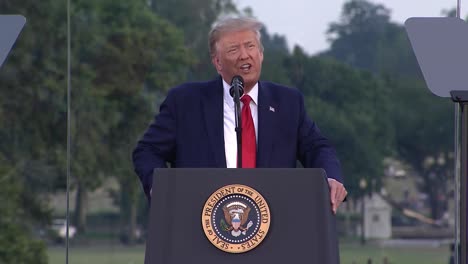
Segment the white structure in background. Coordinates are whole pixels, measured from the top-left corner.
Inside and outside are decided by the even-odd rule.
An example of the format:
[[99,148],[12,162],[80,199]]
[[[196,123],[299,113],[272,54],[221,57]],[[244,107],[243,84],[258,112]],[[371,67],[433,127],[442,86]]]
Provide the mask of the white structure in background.
[[[66,238],[66,219],[54,219],[52,223],[51,229],[55,232],[58,240],[63,240],[63,242]],[[68,229],[69,237],[69,238],[73,238],[77,231],[75,226],[69,225],[69,231]]]
[[392,207],[379,195],[374,193],[370,196],[365,195],[364,202],[364,235],[366,239],[387,239],[391,238],[392,233],[391,228],[391,213]]

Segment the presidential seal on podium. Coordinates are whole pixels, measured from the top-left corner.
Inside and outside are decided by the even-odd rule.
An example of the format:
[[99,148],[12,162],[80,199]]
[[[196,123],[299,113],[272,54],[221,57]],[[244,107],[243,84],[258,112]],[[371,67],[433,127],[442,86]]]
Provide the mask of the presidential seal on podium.
[[248,186],[237,184],[222,187],[215,191],[207,200],[203,208],[202,215],[202,224],[204,232],[209,241],[220,250],[231,253],[241,253],[249,251],[258,246],[265,238],[269,229],[271,218],[269,207],[264,197],[254,189]]

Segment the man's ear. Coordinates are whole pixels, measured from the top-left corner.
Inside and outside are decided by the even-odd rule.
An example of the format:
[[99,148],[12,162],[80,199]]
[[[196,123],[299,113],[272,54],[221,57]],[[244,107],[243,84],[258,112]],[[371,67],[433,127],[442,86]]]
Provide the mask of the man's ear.
[[213,56],[212,58],[212,62],[218,72],[220,72],[222,69],[222,65],[218,57],[217,56]]

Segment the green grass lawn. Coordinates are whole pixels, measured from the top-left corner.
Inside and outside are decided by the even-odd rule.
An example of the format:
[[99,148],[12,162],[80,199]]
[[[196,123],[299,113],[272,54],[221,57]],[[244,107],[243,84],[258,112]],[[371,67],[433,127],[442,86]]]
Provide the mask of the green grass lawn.
[[376,246],[365,246],[345,244],[340,247],[341,264],[361,264],[359,263],[365,264],[369,258],[371,259],[373,264],[382,264],[385,256],[389,262],[386,263],[397,264],[448,264],[449,256],[449,247],[438,247],[416,248],[412,247],[390,248],[380,248]]
[[[69,264],[144,264],[144,254],[145,246],[130,247],[101,245],[103,246],[92,246],[86,247],[82,246],[75,248],[69,248]],[[65,264],[65,247],[53,247],[48,250],[49,260],[49,264]]]
[[[391,264],[447,264],[449,253],[447,247],[427,248],[380,248],[376,246],[368,245],[363,247],[353,244],[343,244],[340,250],[341,260],[341,264],[367,264],[367,260],[371,258],[373,264],[382,264],[385,256]],[[95,246],[72,248],[69,251],[69,264],[143,264],[144,260],[144,246],[131,247],[115,246],[106,246]],[[61,247],[54,247],[49,249],[49,264],[65,264],[65,248]]]

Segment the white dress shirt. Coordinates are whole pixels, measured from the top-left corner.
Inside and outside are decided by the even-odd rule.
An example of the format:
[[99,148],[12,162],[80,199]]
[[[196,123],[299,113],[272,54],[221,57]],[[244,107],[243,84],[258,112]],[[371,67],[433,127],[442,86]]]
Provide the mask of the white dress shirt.
[[[229,93],[230,87],[228,83],[223,80],[224,96],[224,136],[225,152],[226,162],[227,168],[237,168],[237,141],[235,129],[235,107],[233,99]],[[258,99],[258,82],[251,90],[248,94],[252,99],[250,103],[251,112],[255,129],[256,139],[258,143],[258,105],[257,107]],[[243,105],[241,101],[241,110]]]

